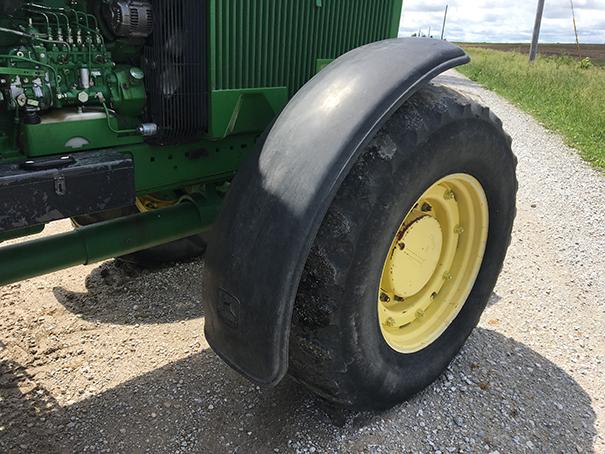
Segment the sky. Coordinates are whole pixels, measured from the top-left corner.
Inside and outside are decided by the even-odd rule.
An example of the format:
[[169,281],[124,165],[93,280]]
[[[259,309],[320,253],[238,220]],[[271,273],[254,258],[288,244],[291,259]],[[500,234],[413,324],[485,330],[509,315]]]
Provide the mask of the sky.
[[[448,18],[444,37],[451,41],[482,42],[530,42],[533,29],[538,1],[534,0],[404,0],[400,36],[409,36],[420,29],[425,35],[431,26],[431,35],[440,37],[445,6],[449,3]],[[571,10],[570,0],[546,0],[541,30],[541,42],[556,43],[575,42]],[[605,0],[573,0],[576,13],[576,22],[581,43],[605,43]]]

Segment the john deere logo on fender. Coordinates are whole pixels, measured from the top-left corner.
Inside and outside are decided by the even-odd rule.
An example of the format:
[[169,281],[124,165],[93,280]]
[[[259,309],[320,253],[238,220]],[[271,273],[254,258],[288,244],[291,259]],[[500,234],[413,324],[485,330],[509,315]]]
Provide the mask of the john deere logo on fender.
[[219,315],[225,322],[229,327],[237,328],[239,321],[240,307],[240,303],[238,299],[230,294],[226,291],[220,287],[219,292],[219,300],[218,311]]

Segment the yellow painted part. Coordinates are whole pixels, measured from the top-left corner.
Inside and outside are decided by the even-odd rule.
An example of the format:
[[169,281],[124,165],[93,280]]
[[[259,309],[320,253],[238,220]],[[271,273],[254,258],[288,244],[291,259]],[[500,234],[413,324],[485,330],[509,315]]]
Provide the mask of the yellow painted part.
[[145,212],[157,209],[164,208],[174,205],[178,203],[178,199],[167,200],[161,199],[152,195],[146,195],[136,197],[135,204],[139,212]]
[[429,281],[439,261],[443,243],[443,236],[439,222],[431,216],[422,216],[411,223],[403,232],[402,237],[397,243],[391,254],[389,265],[385,270],[387,274],[383,277],[388,280],[388,285],[396,295],[405,298],[411,297],[420,291]]
[[433,342],[445,331],[461,310],[473,287],[481,265],[487,240],[489,221],[488,203],[484,190],[475,178],[466,174],[452,174],[438,181],[425,191],[407,214],[396,232],[383,267],[378,298],[378,312],[381,331],[386,342],[395,350],[402,353],[412,353],[422,350]]

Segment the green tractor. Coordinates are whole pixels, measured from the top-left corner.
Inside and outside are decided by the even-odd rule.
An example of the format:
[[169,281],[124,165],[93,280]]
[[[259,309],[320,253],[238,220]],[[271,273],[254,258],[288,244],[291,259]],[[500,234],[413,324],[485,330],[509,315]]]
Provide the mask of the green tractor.
[[386,408],[406,399],[436,379],[460,349],[480,318],[497,280],[511,236],[517,187],[511,141],[491,111],[430,80],[469,59],[463,50],[447,42],[429,39],[397,39],[403,0],[0,0],[0,242],[40,233],[51,220],[73,219],[73,231],[5,244],[0,249],[0,286],[67,267],[118,257],[143,264],[168,262],[206,252],[204,276],[207,341],[224,361],[254,382],[272,386],[288,374],[327,400],[361,408]]

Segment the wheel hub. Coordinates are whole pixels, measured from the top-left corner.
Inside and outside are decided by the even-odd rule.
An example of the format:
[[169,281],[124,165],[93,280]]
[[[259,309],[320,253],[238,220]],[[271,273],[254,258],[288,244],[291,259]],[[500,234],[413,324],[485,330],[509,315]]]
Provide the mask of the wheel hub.
[[428,282],[434,273],[440,258],[443,241],[443,236],[439,221],[428,215],[417,219],[400,233],[401,237],[393,251],[390,261],[389,274],[390,285],[396,295],[401,298],[407,298],[419,292]]
[[468,174],[453,174],[439,180],[427,189],[408,212],[396,233],[384,263],[378,299],[378,313],[381,332],[389,346],[400,353],[412,353],[427,347],[443,333],[460,312],[473,287],[481,265],[486,245],[489,220],[487,199],[480,182]]

